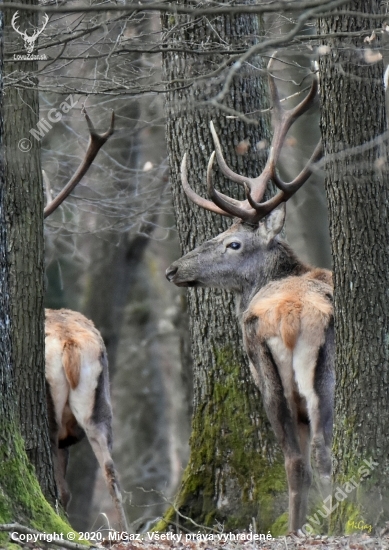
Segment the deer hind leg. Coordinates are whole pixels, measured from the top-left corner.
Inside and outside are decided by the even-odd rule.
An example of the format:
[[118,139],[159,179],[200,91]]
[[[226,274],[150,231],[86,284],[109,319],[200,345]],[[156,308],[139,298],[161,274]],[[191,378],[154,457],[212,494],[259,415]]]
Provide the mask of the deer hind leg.
[[60,495],[61,501],[63,505],[66,511],[71,498],[71,494],[66,479],[66,473],[68,464],[69,456],[69,448],[59,448],[57,453],[56,478]]
[[331,472],[332,468],[331,457],[334,389],[333,349],[334,345],[334,331],[332,324],[326,330],[324,342],[318,350],[312,350],[307,342],[300,338],[294,351],[294,368],[300,393],[306,400],[309,419],[311,427],[312,447],[315,460],[322,486],[323,496],[327,496],[331,491]]
[[55,480],[58,493],[59,500],[66,512],[71,497],[70,491],[66,479],[66,475],[69,452],[67,448],[59,448],[58,443],[58,432],[57,432],[50,435],[51,443],[51,447]]
[[324,344],[320,347],[318,355],[314,383],[315,391],[318,397],[318,407],[312,413],[312,445],[317,466],[321,480],[323,494],[324,498],[331,494],[331,483],[332,463],[331,454],[333,423],[334,393],[335,387],[334,360],[334,330],[332,322],[326,331]]
[[300,453],[296,455],[291,447],[284,449],[285,457],[285,468],[287,473],[289,492],[289,527],[290,531],[296,532],[302,527],[305,522],[307,513],[309,491],[312,481],[312,472],[310,460],[311,444],[310,426],[306,415],[301,414],[301,409],[297,411],[297,419],[296,428]]
[[[255,345],[260,354],[251,356],[253,363],[257,366],[260,373],[259,379],[265,407],[269,420],[284,454],[289,493],[289,531],[296,532],[303,526],[306,515],[309,489],[311,484],[312,475],[306,438],[299,432],[298,412],[289,387],[284,382],[292,371],[291,354],[282,349],[280,340],[273,339],[269,342],[262,341],[261,346]],[[309,430],[307,436],[309,442]],[[287,363],[289,359],[289,370]],[[282,359],[283,366],[280,365]]]
[[[46,379],[46,395],[49,425],[50,440],[55,480],[58,492],[59,500],[66,512],[71,496],[65,477],[67,468],[68,458],[68,449],[59,448],[59,443],[60,425],[68,394],[67,382],[60,369],[56,380],[52,381],[53,387]],[[49,366],[46,361],[46,374]],[[49,373],[53,376],[53,368]],[[54,402],[53,393],[55,397]]]
[[308,500],[308,495],[312,479],[311,467],[305,461],[303,455],[294,455],[286,456],[285,461],[285,467],[287,475],[289,491],[289,531],[293,532],[297,532],[304,524],[307,512]]
[[105,424],[91,424],[85,426],[86,434],[101,468],[108,488],[116,509],[119,520],[120,531],[128,531],[127,523],[123,507],[121,493],[117,474],[111,453],[111,429]]
[[79,384],[76,389],[71,392],[69,400],[71,409],[78,422],[84,430],[94,453],[102,470],[106,483],[117,512],[119,522],[119,526],[122,531],[127,531],[127,523],[122,502],[122,497],[116,471],[111,453],[112,445],[112,410],[109,397],[109,385],[106,358],[104,354],[99,361],[103,364],[103,369],[98,375],[97,385],[93,396],[90,396],[90,391],[87,386],[91,383],[89,378],[84,380],[82,374]]

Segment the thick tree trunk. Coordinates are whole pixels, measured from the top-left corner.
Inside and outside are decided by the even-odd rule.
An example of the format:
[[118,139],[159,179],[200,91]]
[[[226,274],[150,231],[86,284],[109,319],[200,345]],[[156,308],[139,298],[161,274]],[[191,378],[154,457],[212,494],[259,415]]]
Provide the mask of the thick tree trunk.
[[[43,333],[43,324],[39,323],[39,312],[31,314],[31,300],[38,308],[40,300],[33,298],[37,292],[34,287],[29,293],[27,271],[34,284],[40,284],[42,244],[41,208],[43,201],[36,198],[41,194],[41,186],[37,186],[38,177],[32,173],[38,166],[28,155],[19,168],[15,168],[10,159],[10,152],[15,150],[5,132],[10,130],[10,107],[12,100],[16,115],[21,117],[12,124],[27,132],[20,103],[10,91],[5,102],[1,88],[0,136],[1,140],[0,165],[0,386],[0,523],[20,522],[47,532],[66,533],[70,528],[53,510],[45,499],[29,462],[20,430],[17,394],[21,387],[22,372],[25,368],[24,387],[32,396],[26,397],[25,420],[22,425],[25,431],[29,425],[32,434],[29,440],[34,450],[31,457],[36,458],[37,470],[43,482],[43,464],[46,464],[46,493],[53,498],[54,488],[50,468],[51,461],[50,452],[45,454],[42,449],[47,451],[48,436],[44,429],[45,425],[44,416],[46,401],[44,379],[38,383],[33,380],[39,378],[39,371],[43,372],[43,362],[33,363],[31,357],[37,361],[43,357],[41,336],[37,332]],[[27,181],[29,176],[35,185],[34,196],[28,206],[19,200],[22,194],[26,200],[23,186],[32,191]],[[26,251],[26,242],[32,247],[37,246],[35,261],[33,251]],[[0,534],[0,544],[7,543],[8,534]],[[21,323],[23,304],[26,308],[26,320]],[[4,80],[3,62],[2,56],[0,62],[2,84]],[[30,344],[29,351],[23,340],[23,335]],[[27,118],[27,124],[31,125],[31,120]],[[1,41],[4,34],[1,27]],[[7,112],[8,120],[3,112]]]
[[[19,408],[19,421],[27,453],[36,471],[38,479],[47,498],[54,504],[57,496],[53,473],[46,407],[46,391],[44,369],[44,318],[43,299],[44,287],[43,270],[44,252],[43,229],[43,191],[39,143],[29,134],[29,130],[35,127],[39,119],[38,90],[30,83],[36,79],[37,63],[32,61],[17,61],[6,63],[7,94],[4,103],[5,201],[5,215],[8,228],[8,262],[10,293],[10,304],[13,327],[12,340],[16,395]],[[6,33],[6,53],[20,49],[23,43],[10,24],[14,11],[7,10],[5,17]],[[20,12],[18,22],[23,29],[38,24],[38,15]],[[25,151],[26,146],[31,143],[31,150]],[[12,84],[19,81],[20,86]]]
[[[375,141],[386,129],[382,62],[372,62],[372,54],[366,51],[362,38],[357,39],[327,40],[330,52],[321,59],[322,129],[326,159],[329,218],[335,281],[336,357],[337,392],[334,451],[335,455],[335,487],[354,478],[360,487],[352,491],[340,506],[338,502],[343,497],[335,498],[336,511],[333,515],[334,529],[349,529],[360,520],[373,525],[389,519],[389,444],[387,434],[389,422],[389,346],[388,255],[389,251],[388,194],[386,151]],[[335,15],[321,24],[320,31],[330,33],[351,31],[355,33],[379,22],[351,15]],[[346,6],[351,12],[380,13],[380,2],[357,0]],[[368,470],[364,473],[360,470],[363,466]]]
[[[259,393],[252,381],[243,347],[232,296],[222,292],[201,290],[189,291],[189,306],[194,364],[194,404],[190,459],[175,506],[156,527],[161,529],[177,521],[192,530],[199,527],[182,517],[186,516],[200,525],[213,525],[217,520],[227,529],[248,528],[254,518],[259,529],[271,529],[274,534],[285,525],[286,515],[278,516],[288,508],[285,500],[286,486],[283,460],[263,410]],[[224,58],[205,53],[209,42],[214,50],[248,46],[260,33],[258,18],[245,15],[241,16],[191,19],[170,14],[163,17],[166,46],[183,49],[190,53],[165,53],[163,61],[168,88],[166,109],[168,142],[174,203],[181,246],[184,253],[227,227],[229,223],[220,216],[214,216],[189,203],[183,192],[179,174],[182,157],[187,152],[190,183],[197,191],[206,196],[205,176],[207,163],[213,148],[209,127],[210,119],[214,120],[227,161],[237,172],[256,176],[263,166],[266,155],[258,152],[256,145],[262,139],[269,140],[268,119],[257,115],[259,126],[247,125],[239,120],[230,120],[214,108],[199,104],[219,92],[225,80],[223,72],[216,79],[191,80],[215,71]],[[266,82],[257,65],[244,65],[232,82],[223,104],[242,113],[252,113],[266,107]],[[247,155],[238,156],[234,148],[248,137],[251,146]],[[215,176],[216,184],[229,194],[236,194],[235,188]]]

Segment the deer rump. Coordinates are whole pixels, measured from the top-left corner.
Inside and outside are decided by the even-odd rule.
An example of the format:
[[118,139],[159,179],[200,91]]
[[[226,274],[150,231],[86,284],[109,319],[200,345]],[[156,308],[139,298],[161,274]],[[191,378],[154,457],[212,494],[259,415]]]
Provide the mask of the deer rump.
[[321,269],[312,269],[303,275],[290,277],[269,283],[254,296],[242,318],[245,345],[250,361],[250,368],[254,378],[261,391],[268,417],[285,456],[285,465],[288,476],[290,521],[294,527],[301,527],[305,520],[308,492],[312,478],[310,459],[311,445],[322,486],[323,496],[331,493],[331,448],[333,417],[333,399],[335,382],[334,367],[333,291],[331,271]]
[[71,497],[65,479],[68,460],[68,447],[78,442],[86,435],[101,468],[111,495],[118,513],[120,528],[125,529],[126,523],[121,501],[121,496],[115,468],[111,455],[112,443],[112,411],[110,399],[107,355],[103,339],[92,322],[79,313],[65,309],[57,310],[46,309],[45,334],[45,352],[48,411],[55,477],[62,505],[66,508]]

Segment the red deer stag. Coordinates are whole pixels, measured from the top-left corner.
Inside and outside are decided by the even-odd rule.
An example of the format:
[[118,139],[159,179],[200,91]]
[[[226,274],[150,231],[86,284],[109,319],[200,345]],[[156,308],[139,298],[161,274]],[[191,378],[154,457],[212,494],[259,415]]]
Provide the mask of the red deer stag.
[[[115,468],[111,455],[112,443],[112,409],[110,399],[108,367],[106,349],[100,334],[91,321],[80,314],[66,309],[58,310],[46,309],[45,334],[45,369],[48,388],[47,400],[50,431],[55,477],[61,501],[66,510],[70,495],[65,478],[70,446],[78,442],[86,435],[101,468],[116,509],[121,530],[128,530]],[[84,109],[84,113],[90,132],[90,141],[83,161],[73,177],[56,197],[47,204],[43,213],[46,219],[65,199],[79,182],[88,170],[101,147],[113,133],[114,121],[113,113],[110,128],[103,134],[97,134],[90,119]]]
[[[262,174],[255,178],[248,178],[235,173],[228,167],[223,157],[220,144],[212,122],[211,127],[219,168],[225,176],[245,187],[247,201],[234,200],[214,189],[211,175],[215,152],[211,156],[208,166],[207,183],[210,200],[200,197],[189,187],[185,154],[181,167],[182,184],[188,197],[199,206],[218,214],[238,218],[228,230],[208,241],[172,264],[166,271],[167,279],[181,287],[214,287],[232,290],[236,295],[238,316],[242,327],[244,342],[253,376],[262,393],[265,409],[284,455],[289,491],[289,530],[295,533],[303,526],[307,511],[308,493],[312,477],[310,455],[312,446],[321,480],[327,493],[331,488],[331,450],[333,411],[334,377],[333,353],[334,341],[332,296],[332,276],[330,271],[311,267],[302,263],[290,248],[279,236],[284,224],[285,211],[284,204],[303,184],[311,174],[313,162],[321,156],[321,145],[317,146],[308,164],[291,183],[282,181],[276,171],[276,164],[286,135],[293,122],[310,107],[317,93],[317,83],[315,79],[308,95],[294,108],[286,111],[282,107],[273,78],[269,77],[274,127],[274,136],[268,160]],[[271,179],[278,188],[278,193],[267,201],[261,202],[267,184]]]

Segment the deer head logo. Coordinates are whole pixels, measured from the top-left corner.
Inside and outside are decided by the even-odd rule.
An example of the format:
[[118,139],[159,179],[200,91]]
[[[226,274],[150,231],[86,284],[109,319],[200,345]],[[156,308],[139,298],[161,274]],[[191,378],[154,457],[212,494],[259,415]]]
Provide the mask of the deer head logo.
[[42,28],[34,31],[32,35],[28,35],[26,31],[21,32],[17,26],[18,11],[16,11],[12,19],[11,24],[13,28],[17,33],[21,35],[24,41],[24,45],[27,52],[29,55],[34,51],[35,43],[39,35],[43,32],[47,25],[49,18],[46,13],[44,16]]

